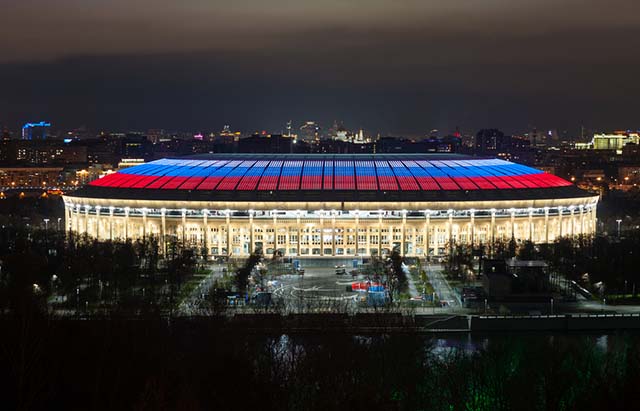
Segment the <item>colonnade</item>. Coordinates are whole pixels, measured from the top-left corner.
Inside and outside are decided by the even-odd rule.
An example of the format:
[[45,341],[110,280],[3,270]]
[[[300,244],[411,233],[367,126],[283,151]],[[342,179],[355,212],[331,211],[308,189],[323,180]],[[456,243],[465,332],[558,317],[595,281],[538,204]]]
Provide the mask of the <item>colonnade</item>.
[[594,233],[596,228],[596,210],[595,203],[577,206],[488,210],[449,210],[413,212],[404,210],[372,213],[310,212],[256,212],[252,210],[242,212],[183,209],[158,209],[94,206],[66,203],[66,230],[82,233],[101,240],[112,240],[126,238],[139,239],[151,236],[159,238],[164,252],[168,239],[173,238],[188,246],[207,251],[207,255],[246,256],[260,247],[267,255],[277,250],[288,256],[312,257],[385,255],[397,247],[404,256],[438,255],[446,253],[448,244],[487,245],[512,239],[537,243],[551,242],[560,237]]

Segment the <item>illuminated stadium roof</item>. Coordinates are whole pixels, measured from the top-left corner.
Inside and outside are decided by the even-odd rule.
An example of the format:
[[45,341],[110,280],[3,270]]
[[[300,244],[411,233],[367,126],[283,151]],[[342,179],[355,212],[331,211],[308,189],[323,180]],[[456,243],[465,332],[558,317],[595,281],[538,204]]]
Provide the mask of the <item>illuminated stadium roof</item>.
[[330,200],[335,201],[432,201],[499,200],[591,196],[563,179],[533,168],[498,159],[485,159],[455,155],[416,154],[345,155],[210,154],[181,158],[168,158],[128,168],[95,181],[75,194],[76,196],[133,199],[175,200],[300,201]]

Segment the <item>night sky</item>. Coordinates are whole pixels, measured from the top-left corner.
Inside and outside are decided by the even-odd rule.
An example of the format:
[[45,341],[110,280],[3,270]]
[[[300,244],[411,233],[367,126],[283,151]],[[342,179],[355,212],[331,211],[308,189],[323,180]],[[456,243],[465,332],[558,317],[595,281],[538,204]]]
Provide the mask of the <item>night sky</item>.
[[497,127],[509,132],[525,131],[529,127],[567,129],[576,133],[581,124],[592,129],[640,128],[637,99],[640,92],[640,1],[634,0],[290,0],[190,0],[0,0],[0,123],[13,128],[26,121],[49,120],[62,129],[85,125],[95,129],[119,129],[220,130],[225,123],[242,130],[281,130],[287,120],[316,120],[328,127],[336,118],[352,128],[363,127],[372,132],[421,135],[434,128],[449,132],[457,126],[470,131],[485,127]]

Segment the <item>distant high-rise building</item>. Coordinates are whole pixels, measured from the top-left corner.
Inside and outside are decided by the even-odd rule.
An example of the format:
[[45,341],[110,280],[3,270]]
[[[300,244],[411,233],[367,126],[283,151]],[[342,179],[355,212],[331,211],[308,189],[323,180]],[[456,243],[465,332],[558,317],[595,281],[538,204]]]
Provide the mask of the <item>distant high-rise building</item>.
[[290,119],[286,124],[286,131],[283,135],[286,137],[291,137],[295,136],[292,134],[292,122]]
[[159,143],[161,139],[165,138],[165,131],[162,129],[149,129],[146,134],[148,139],[151,143],[155,144]]
[[300,133],[299,138],[303,141],[307,143],[318,143],[320,139],[320,133],[321,127],[314,121],[306,121],[300,128]]
[[480,154],[491,153],[498,151],[500,151],[503,147],[505,137],[503,132],[497,129],[481,129],[476,135],[475,152]]
[[132,158],[145,159],[150,157],[151,151],[150,143],[144,134],[136,132],[131,132],[126,134],[126,136],[120,140],[120,154],[122,158]]
[[241,134],[239,131],[232,131],[230,125],[224,125],[223,129],[219,134],[219,141],[223,143],[224,144],[230,144],[239,141]]
[[25,140],[45,140],[47,137],[48,131],[51,126],[51,123],[41,121],[37,123],[26,123],[22,128],[22,139]]
[[605,133],[599,134],[594,134],[591,142],[585,143],[575,143],[575,148],[580,149],[609,150],[615,150],[621,153],[624,146],[630,143],[633,144],[640,144],[640,134],[637,132],[621,131],[617,131],[610,134]]
[[530,143],[530,147],[535,148],[544,148],[553,143],[558,141],[559,139],[555,130],[541,131],[534,127],[527,135],[528,135]]

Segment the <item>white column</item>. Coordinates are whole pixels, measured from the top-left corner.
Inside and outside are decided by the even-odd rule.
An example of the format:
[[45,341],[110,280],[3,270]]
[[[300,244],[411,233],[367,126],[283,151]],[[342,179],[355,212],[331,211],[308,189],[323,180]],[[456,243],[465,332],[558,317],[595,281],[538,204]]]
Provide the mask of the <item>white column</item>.
[[275,252],[278,248],[278,234],[277,219],[277,215],[276,210],[272,210],[273,223],[274,239],[274,250]]
[[208,216],[208,212],[207,208],[202,210],[203,216],[203,247],[204,247],[206,251],[206,252],[207,257],[210,251],[209,248],[209,237]]
[[67,232],[72,231],[71,228],[71,220],[72,222],[71,215],[71,204],[65,204],[65,222],[64,220],[65,227],[65,231]]
[[255,251],[254,248],[254,212],[253,210],[249,210],[249,217],[250,235],[249,240],[250,238],[249,249],[249,254],[251,254]]
[[114,212],[114,208],[115,207],[111,206],[109,208],[109,238],[112,242],[113,240],[113,222]]
[[514,239],[515,237],[515,211],[514,209],[510,209],[511,217],[511,229],[510,227],[511,233],[511,239]]
[[585,212],[583,204],[579,206],[580,218],[580,234],[583,235],[585,234],[584,225],[584,216]]
[[[438,234],[441,228],[442,224],[443,223],[434,223],[433,226],[434,232],[434,236],[432,237],[432,241],[434,245],[434,256],[440,255],[439,254],[439,234]],[[446,222],[445,225],[446,227]]]
[[382,212],[381,210],[379,214],[378,225],[378,257],[380,258],[382,255]]
[[321,210],[320,213],[320,225],[319,223],[320,231],[320,255],[324,257],[324,211]]
[[301,250],[302,233],[301,226],[301,212],[297,210],[296,215],[296,220],[298,237],[297,246],[297,255],[300,256]]
[[571,237],[574,238],[575,236],[575,230],[574,211],[574,207],[572,206],[570,206],[570,214],[571,232]]
[[401,253],[400,251],[401,256],[405,256],[406,233],[406,210],[402,210],[402,215],[401,236]]
[[89,235],[89,211],[90,207],[89,205],[85,205],[84,208],[84,230],[85,234]]
[[495,241],[495,232],[496,226],[495,222],[496,218],[496,210],[492,208],[491,212],[490,229],[490,238],[492,245],[492,247]]
[[100,222],[100,217],[101,205],[100,207],[99,205],[95,207],[96,211],[96,228],[95,233],[96,239],[100,240],[100,226],[101,220]]
[[285,251],[284,255],[288,255],[290,251],[290,220],[286,219],[288,220],[285,220]]
[[426,211],[425,212],[425,218],[424,239],[424,252],[427,257],[429,256],[430,242],[429,243],[430,223],[430,211],[428,210]]
[[470,244],[472,249],[475,243],[475,210],[471,209],[473,210],[470,210]]
[[218,224],[218,234],[217,238],[218,246],[218,254],[221,255],[222,255],[222,230],[223,226],[222,224]]
[[533,209],[531,208],[529,208],[528,222],[529,234],[528,232],[529,241],[533,241]]
[[549,208],[547,207],[544,208],[545,218],[544,222],[545,232],[545,243],[549,243],[549,225],[548,227],[549,221]]
[[453,219],[453,210],[449,210],[448,214],[448,218],[447,235],[449,243],[450,250],[453,246],[453,229],[452,225]]
[[558,208],[558,237],[562,237],[563,235],[563,217],[563,208],[564,207],[560,206]]
[[495,209],[491,209],[491,213],[490,232],[491,250],[491,254],[493,255],[495,243],[495,225],[496,211]]
[[355,222],[355,256],[359,256],[359,227],[359,213],[356,209]]
[[81,205],[79,204],[76,205],[75,222],[76,226],[76,230],[75,230],[77,234],[80,234],[80,211]]
[[143,233],[143,241],[146,241],[147,235],[147,210],[148,209],[144,208],[140,211],[142,211],[142,215]]
[[130,210],[129,207],[125,207],[124,212],[125,210],[125,225],[124,229],[125,233],[125,239],[128,239],[129,237],[129,214]]
[[[332,255],[335,256],[336,254],[336,234],[335,215],[335,211],[333,210],[331,211],[332,223]],[[343,247],[345,247],[346,239],[345,240],[345,235],[344,231],[342,235],[343,239]]]
[[182,211],[181,218],[182,216],[182,243],[183,247],[186,247],[186,209],[183,208],[181,211]]
[[365,234],[366,232],[365,245],[366,249],[365,250],[365,256],[367,255],[371,255],[370,248],[371,244],[370,243],[370,227],[367,223],[367,225],[365,225]]
[[162,207],[161,212],[161,242],[162,246],[161,249],[164,255],[166,256],[166,209]]
[[226,213],[227,239],[227,255],[230,256],[232,255],[232,236],[230,222],[230,213],[228,210]]

